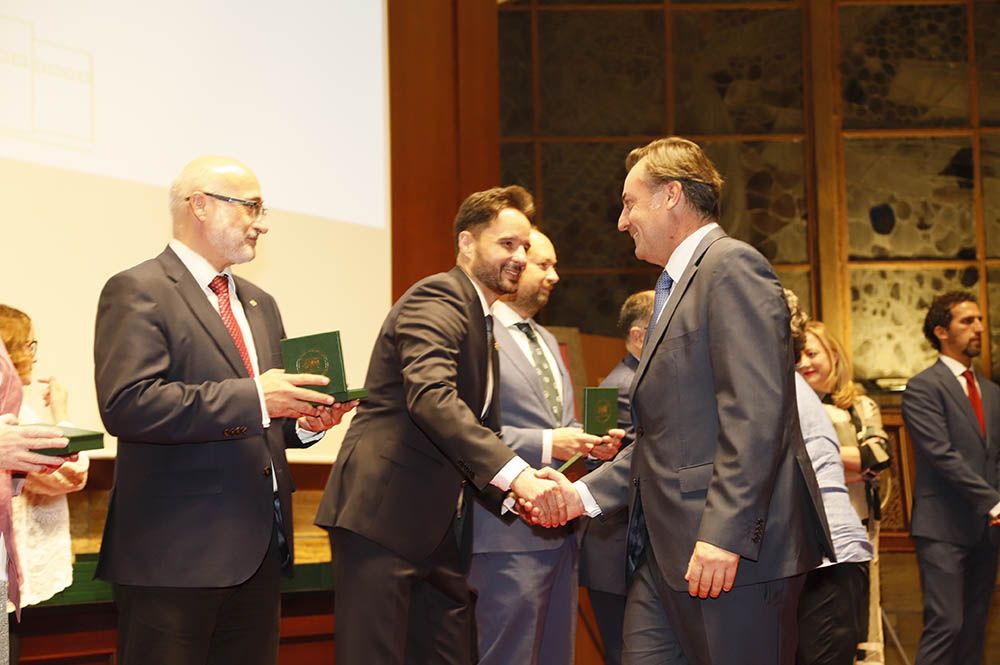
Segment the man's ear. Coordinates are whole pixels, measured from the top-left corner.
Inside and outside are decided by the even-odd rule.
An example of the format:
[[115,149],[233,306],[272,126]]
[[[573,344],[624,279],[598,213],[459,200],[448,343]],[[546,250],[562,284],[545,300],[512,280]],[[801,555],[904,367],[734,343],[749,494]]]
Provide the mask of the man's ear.
[[207,218],[207,212],[206,208],[207,198],[202,194],[197,192],[189,196],[188,203],[195,217],[200,221],[204,222]]
[[646,330],[640,326],[634,325],[629,330],[629,337],[630,343],[641,349],[643,345]]
[[939,341],[943,341],[949,338],[948,330],[942,326],[936,326],[933,330],[934,335]]
[[469,230],[462,230],[458,237],[458,249],[460,254],[467,259],[471,259],[474,253],[476,242],[475,236]]

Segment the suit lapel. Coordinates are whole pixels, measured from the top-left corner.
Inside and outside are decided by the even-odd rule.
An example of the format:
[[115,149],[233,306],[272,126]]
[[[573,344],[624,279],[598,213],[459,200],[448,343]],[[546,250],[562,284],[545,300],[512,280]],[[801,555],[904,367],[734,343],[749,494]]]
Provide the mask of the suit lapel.
[[190,309],[195,318],[202,326],[213,343],[220,351],[234,371],[241,376],[246,377],[247,373],[236,347],[217,310],[213,308],[204,292],[184,265],[172,250],[168,247],[157,258],[168,277],[174,282],[179,294]]
[[500,348],[500,352],[515,369],[522,375],[523,385],[530,386],[537,399],[540,403],[547,404],[535,369],[518,346],[518,342],[513,338],[514,334],[504,326],[495,322],[494,333]]
[[[975,430],[982,437],[979,422],[972,408],[970,400],[968,396],[963,390],[959,382],[965,380],[956,377],[948,367],[942,362],[938,360],[934,367],[946,392],[951,398],[959,410],[963,413]],[[986,411],[984,401],[984,419]],[[982,391],[980,391],[982,399]]]
[[[485,319],[479,297],[469,277],[457,265],[447,273],[454,282],[466,305],[466,312],[469,322],[470,353],[473,361],[468,369],[459,366],[459,372],[471,371],[476,373],[478,379],[475,383],[476,395],[467,396],[466,402],[478,418],[482,413],[486,398],[487,380],[487,363],[492,363],[494,380],[489,412],[481,419],[490,423],[492,414],[498,411],[498,387],[499,379],[498,358],[495,349],[487,349],[487,341]],[[496,326],[494,326],[494,338],[496,333]]]
[[645,372],[654,351],[663,337],[671,319],[693,280],[703,257],[711,245],[719,239],[726,237],[726,233],[720,227],[708,232],[698,245],[689,263],[681,277],[675,284],[671,291],[670,296],[652,332],[644,345],[643,352],[629,393],[633,395],[636,388]]

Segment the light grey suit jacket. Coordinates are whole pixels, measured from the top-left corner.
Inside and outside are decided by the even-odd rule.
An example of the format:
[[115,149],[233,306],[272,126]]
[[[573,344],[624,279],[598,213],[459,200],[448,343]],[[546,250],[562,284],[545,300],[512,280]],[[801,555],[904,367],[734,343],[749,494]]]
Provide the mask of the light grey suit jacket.
[[640,491],[649,539],[664,579],[675,590],[687,589],[684,573],[696,540],[702,540],[741,555],[735,584],[744,586],[811,571],[820,561],[821,552],[834,556],[818,487],[799,427],[793,378],[794,364],[787,308],[780,285],[767,261],[751,247],[714,228],[699,244],[686,270],[678,281],[644,349],[632,388],[632,408],[637,440],[614,460],[583,479],[606,515],[628,502],[632,517],[636,494]]
[[[574,425],[574,392],[569,373],[562,359],[557,340],[547,330],[535,324],[541,339],[551,351],[562,379],[563,395],[563,415],[560,422],[556,423],[544,395],[536,370],[505,327],[497,323],[494,329],[495,342],[499,345],[500,377],[499,391],[501,407],[502,440],[533,468],[541,468],[543,430]],[[511,514],[500,517],[495,501],[487,498],[475,501],[473,523],[473,552],[516,552],[549,550],[558,548],[567,536],[567,528],[549,529],[528,526]],[[553,460],[551,466],[558,468],[563,461]]]

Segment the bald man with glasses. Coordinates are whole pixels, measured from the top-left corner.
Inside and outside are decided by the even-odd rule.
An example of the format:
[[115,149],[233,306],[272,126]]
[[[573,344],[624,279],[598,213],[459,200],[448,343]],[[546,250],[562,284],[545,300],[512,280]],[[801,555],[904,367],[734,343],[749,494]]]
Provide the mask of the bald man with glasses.
[[284,373],[278,366],[283,325],[273,297],[230,271],[230,266],[253,260],[259,238],[267,232],[259,183],[251,170],[234,159],[204,156],[186,166],[169,190],[174,237],[159,256],[111,277],[100,296],[95,337],[95,375],[100,411],[108,432],[118,437],[117,464],[96,576],[112,583],[119,611],[118,662],[124,665],[250,664],[271,665],[277,660],[281,573],[290,573],[293,562],[290,474],[284,448],[311,446],[355,404],[340,404],[305,387],[327,382],[325,377]]

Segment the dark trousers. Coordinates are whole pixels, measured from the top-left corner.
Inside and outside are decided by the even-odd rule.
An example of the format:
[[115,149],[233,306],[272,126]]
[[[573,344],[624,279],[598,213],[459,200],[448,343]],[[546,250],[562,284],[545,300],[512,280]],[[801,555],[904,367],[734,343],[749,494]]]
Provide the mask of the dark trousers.
[[685,591],[676,591],[668,586],[659,571],[651,546],[646,546],[644,556],[630,584],[625,609],[623,663],[630,665],[793,665],[797,641],[796,610],[804,579],[802,575],[752,585],[738,586],[714,599],[693,598]]
[[868,626],[869,571],[867,562],[859,563],[846,562],[815,569],[808,573],[798,607],[799,641],[796,659],[797,665],[854,665],[858,643],[866,639]]
[[598,626],[604,650],[604,665],[622,665],[623,629],[626,601],[626,596],[622,595],[589,589],[588,593]]
[[987,616],[996,579],[998,550],[986,532],[980,542],[972,546],[965,546],[917,537],[914,538],[924,600],[924,624],[916,659],[916,665],[977,665],[983,662],[984,638]]
[[208,588],[146,587],[115,584],[114,597],[119,612],[117,664],[123,665],[274,665],[277,661],[280,608],[280,590],[281,564],[276,536],[272,535],[271,544],[259,569],[245,582],[234,587]]
[[470,591],[455,532],[451,526],[435,551],[424,560],[412,562],[370,540],[344,529],[332,529],[330,535],[335,594],[336,638],[336,661],[338,665],[466,665],[474,660],[473,631],[473,611]]

